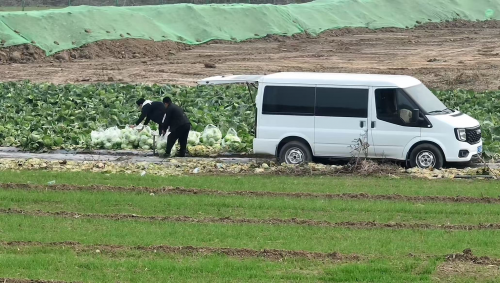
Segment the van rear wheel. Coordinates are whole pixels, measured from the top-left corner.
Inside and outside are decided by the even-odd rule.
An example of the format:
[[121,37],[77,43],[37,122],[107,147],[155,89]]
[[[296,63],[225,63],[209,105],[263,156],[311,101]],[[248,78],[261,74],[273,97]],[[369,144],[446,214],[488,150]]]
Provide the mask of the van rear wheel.
[[442,169],[444,162],[444,158],[440,150],[435,146],[431,144],[421,144],[414,148],[410,156],[410,165],[412,168],[417,167],[423,169],[433,168],[438,169]]
[[285,144],[281,149],[278,158],[280,163],[293,164],[297,164],[308,163],[312,161],[312,154],[308,146],[301,142],[297,141],[292,141]]

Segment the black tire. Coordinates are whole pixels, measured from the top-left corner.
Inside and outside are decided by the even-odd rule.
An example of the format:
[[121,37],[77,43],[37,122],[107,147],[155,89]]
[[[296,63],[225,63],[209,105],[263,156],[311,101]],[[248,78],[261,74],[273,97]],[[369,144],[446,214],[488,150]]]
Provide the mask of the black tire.
[[278,159],[280,163],[293,164],[297,164],[308,163],[312,161],[312,154],[308,146],[302,142],[298,141],[292,141],[285,144],[281,149],[279,153]]
[[416,167],[424,169],[430,168],[441,169],[444,163],[444,159],[443,155],[439,149],[435,146],[431,144],[421,144],[413,149],[410,155],[410,167],[412,168]]

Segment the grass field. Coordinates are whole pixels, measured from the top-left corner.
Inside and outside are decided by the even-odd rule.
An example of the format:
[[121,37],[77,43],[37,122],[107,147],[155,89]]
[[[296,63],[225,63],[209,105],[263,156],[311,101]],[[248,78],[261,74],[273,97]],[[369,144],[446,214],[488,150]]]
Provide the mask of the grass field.
[[[38,171],[1,171],[0,179],[0,279],[32,279],[95,282],[249,282],[275,281],[388,282],[498,282],[500,259],[499,182],[477,181],[402,179],[348,177],[229,176],[142,177],[134,175],[110,175],[81,172],[61,173]],[[451,254],[457,254],[454,260],[446,257]],[[461,252],[470,248],[473,254]],[[46,185],[55,180],[57,185]]]

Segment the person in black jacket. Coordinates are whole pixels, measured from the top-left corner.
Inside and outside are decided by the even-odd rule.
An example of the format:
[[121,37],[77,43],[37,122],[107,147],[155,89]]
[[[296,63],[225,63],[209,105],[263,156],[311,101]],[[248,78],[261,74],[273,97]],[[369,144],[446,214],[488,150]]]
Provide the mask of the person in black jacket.
[[165,97],[163,100],[166,110],[165,114],[163,118],[163,123],[162,127],[163,131],[163,136],[168,128],[170,132],[167,139],[167,146],[165,154],[170,155],[171,150],[177,140],[179,140],[180,150],[178,156],[181,157],[185,157],[188,137],[191,126],[189,119],[181,108],[173,103],[169,97]]
[[136,101],[137,106],[141,109],[141,114],[135,125],[131,126],[133,128],[138,125],[146,118],[146,120],[144,123],[145,127],[151,120],[158,124],[159,131],[159,135],[163,134],[162,122],[166,109],[164,104],[161,102],[154,102],[141,98]]

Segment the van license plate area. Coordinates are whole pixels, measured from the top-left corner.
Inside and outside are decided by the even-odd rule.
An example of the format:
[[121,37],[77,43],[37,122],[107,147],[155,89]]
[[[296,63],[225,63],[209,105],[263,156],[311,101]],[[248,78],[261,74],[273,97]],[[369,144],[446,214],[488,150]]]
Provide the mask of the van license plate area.
[[478,155],[480,153],[482,153],[482,146],[478,146],[477,151]]

